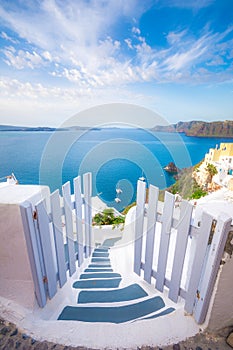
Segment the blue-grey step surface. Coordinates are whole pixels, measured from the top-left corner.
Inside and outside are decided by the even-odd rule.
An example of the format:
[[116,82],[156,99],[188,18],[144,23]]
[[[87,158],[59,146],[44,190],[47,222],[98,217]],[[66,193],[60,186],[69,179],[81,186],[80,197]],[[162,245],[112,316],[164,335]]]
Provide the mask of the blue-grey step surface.
[[134,320],[150,314],[159,310],[165,306],[164,302],[162,298],[158,296],[133,304],[124,306],[114,307],[109,306],[107,307],[90,307],[68,306],[64,308],[58,319],[59,320],[68,320],[88,322],[103,322],[118,323],[122,323]]
[[146,316],[142,318],[143,320],[152,319],[158,318],[158,317],[167,315],[168,314],[173,312],[174,310],[175,312],[175,309],[171,307],[168,308],[162,311],[161,312],[154,315],[148,316]]
[[75,282],[74,281],[73,288],[80,289],[100,288],[118,288],[120,283],[122,279],[120,278],[105,278],[107,279],[85,280],[79,280]]
[[93,252],[92,257],[104,257],[108,258],[109,257],[109,253],[107,252]]
[[96,264],[90,264],[89,263],[88,268],[111,268],[111,264],[107,263],[108,264],[98,264],[94,263]]
[[104,263],[108,263],[109,264],[110,263],[110,259],[108,258],[99,258],[95,257],[91,259],[91,262],[94,263],[99,263],[103,264]]
[[98,272],[96,273],[87,273],[81,274],[79,278],[81,279],[79,280],[88,279],[98,279],[111,278],[120,277],[122,276],[118,273],[108,272]]
[[148,296],[148,295],[144,290],[142,287],[137,284],[133,284],[131,285],[121,289],[102,291],[81,291],[78,296],[78,303],[96,303],[102,302],[100,303],[116,302],[127,301],[137,299]]
[[94,252],[109,252],[109,248],[96,248],[95,247]]
[[123,237],[118,237],[114,238],[106,239],[102,244],[100,248],[106,248],[113,247],[115,243],[121,239]]
[[83,271],[86,272],[113,272],[113,269],[111,268],[87,268]]

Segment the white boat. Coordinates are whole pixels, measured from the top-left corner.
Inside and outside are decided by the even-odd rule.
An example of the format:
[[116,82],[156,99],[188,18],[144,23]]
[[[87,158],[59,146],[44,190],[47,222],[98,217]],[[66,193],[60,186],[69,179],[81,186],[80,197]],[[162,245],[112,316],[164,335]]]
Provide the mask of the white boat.
[[116,204],[117,203],[121,202],[120,198],[116,197],[115,200]]
[[146,179],[142,176],[138,179],[144,182],[145,180]]

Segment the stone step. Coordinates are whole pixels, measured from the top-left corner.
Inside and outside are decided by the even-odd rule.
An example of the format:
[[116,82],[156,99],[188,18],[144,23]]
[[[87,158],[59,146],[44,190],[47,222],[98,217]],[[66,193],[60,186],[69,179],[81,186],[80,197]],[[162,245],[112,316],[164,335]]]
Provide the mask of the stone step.
[[77,302],[80,304],[85,303],[104,303],[117,302],[133,300],[141,298],[148,296],[148,294],[137,284],[133,284],[131,285],[121,289],[102,291],[82,291],[79,293]]
[[102,279],[109,278],[120,277],[122,276],[118,273],[110,272],[97,272],[95,273],[87,273],[81,274],[79,278],[81,279],[79,280],[94,279]]
[[108,263],[104,264],[98,263],[100,264],[94,263],[96,264],[90,264],[89,263],[88,268],[111,268],[111,264]]
[[66,306],[63,310],[58,319],[59,320],[67,320],[89,322],[103,322],[118,323],[122,323],[135,320],[142,317],[149,315],[156,312],[165,307],[165,304],[162,298],[158,296],[146,300],[132,304],[117,307],[107,306],[98,307],[84,306]]
[[102,263],[100,264],[105,263],[110,263],[110,259],[109,258],[99,257],[95,257],[91,259],[91,263]]
[[88,268],[83,271],[85,272],[113,272],[113,269],[111,268]]
[[108,258],[109,257],[109,253],[107,252],[93,252],[92,255],[92,257],[104,257]]
[[81,280],[80,280],[73,283],[73,288],[77,289],[81,289],[100,288],[118,288],[122,278],[116,277],[118,278],[95,279]]

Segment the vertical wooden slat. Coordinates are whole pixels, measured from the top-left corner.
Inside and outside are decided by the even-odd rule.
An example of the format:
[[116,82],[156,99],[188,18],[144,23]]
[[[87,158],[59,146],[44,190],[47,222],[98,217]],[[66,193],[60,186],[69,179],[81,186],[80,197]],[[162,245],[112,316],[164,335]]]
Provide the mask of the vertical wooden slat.
[[171,228],[173,215],[174,205],[174,195],[168,192],[165,192],[164,209],[163,208],[161,234],[160,245],[158,261],[157,275],[156,282],[156,289],[157,289],[162,292],[164,287],[166,268],[167,263],[168,253],[170,238]]
[[202,271],[202,268],[205,257],[209,236],[213,219],[212,216],[204,212],[201,221],[201,225],[198,231],[198,235],[196,245],[196,250],[194,256],[191,273],[190,275],[189,284],[187,290],[185,304],[185,311],[191,314],[193,311],[194,304]]
[[175,302],[177,302],[178,298],[180,285],[182,276],[182,273],[185,256],[187,245],[189,232],[193,206],[192,204],[186,201],[182,201],[180,208],[180,216],[177,231],[176,247],[175,248],[174,259],[172,271],[168,297]]
[[134,254],[134,272],[140,275],[141,268],[142,246],[143,230],[144,222],[145,200],[145,195],[146,183],[139,180],[137,184],[137,196],[136,205],[135,226],[135,233]]
[[196,302],[194,312],[194,318],[198,324],[202,324],[205,320],[208,309],[214,286],[216,278],[219,268],[227,238],[230,230],[231,224],[231,217],[224,213],[221,213],[218,218],[215,231],[211,245],[205,270],[203,274],[202,283],[200,287],[199,294],[199,298],[196,298]]
[[61,288],[67,281],[66,270],[66,265],[64,247],[64,243],[62,225],[62,220],[61,218],[62,214],[60,205],[60,201],[59,190],[56,190],[56,191],[52,193],[50,197],[51,201],[51,209],[52,221],[54,233],[55,246],[56,250],[56,254],[58,270],[58,274],[59,284]]
[[71,277],[76,270],[76,262],[75,251],[74,242],[73,227],[72,208],[71,199],[70,182],[68,182],[62,186],[63,197],[64,203],[65,218],[66,228],[66,233],[68,250],[69,268],[69,274]]
[[83,175],[84,189],[84,210],[85,230],[85,237],[86,249],[85,256],[88,257],[91,255],[92,243],[92,213],[91,204],[92,184],[92,174],[90,173],[86,173]]
[[144,271],[144,279],[149,283],[151,283],[152,265],[153,261],[154,241],[155,232],[156,226],[157,209],[159,190],[156,186],[150,185],[149,190],[149,197],[147,213],[147,223],[146,244],[145,262]]
[[81,182],[81,177],[79,176],[74,179],[74,188],[75,202],[76,222],[77,239],[78,247],[78,266],[81,266],[83,262],[84,249],[83,242],[83,234],[82,215],[82,205],[83,199],[82,201]]
[[57,285],[56,270],[54,264],[53,256],[52,251],[52,246],[50,234],[49,219],[46,209],[46,204],[45,200],[42,200],[35,206],[37,211],[38,219],[39,232],[41,243],[44,261],[46,275],[45,277],[47,284],[48,288],[48,292],[49,298],[51,298],[56,294],[57,290]]
[[33,212],[31,203],[27,202],[23,202],[20,206],[21,213],[24,230],[29,258],[32,274],[34,285],[36,298],[39,306],[43,308],[46,304],[46,294],[45,285],[43,281],[43,275],[39,255],[38,247],[37,243],[36,232],[33,220]]

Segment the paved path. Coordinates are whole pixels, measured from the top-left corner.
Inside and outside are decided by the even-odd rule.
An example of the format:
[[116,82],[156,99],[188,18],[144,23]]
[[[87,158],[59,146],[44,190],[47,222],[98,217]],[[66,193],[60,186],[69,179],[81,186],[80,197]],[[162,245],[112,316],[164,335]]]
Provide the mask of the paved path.
[[68,305],[64,308],[59,316],[58,320],[72,321],[93,322],[123,323],[131,321],[150,319],[154,319],[171,313],[176,310],[172,307],[167,307],[162,297],[157,295],[149,296],[145,290],[141,286],[136,283],[121,287],[122,278],[121,274],[114,272],[111,264],[110,251],[116,242],[118,239],[108,239],[100,246],[93,251],[90,264],[84,271],[76,282],[73,283],[73,288],[77,290],[78,294],[77,302],[77,306],[72,305]]
[[[112,268],[109,252],[110,247],[105,246],[95,250],[92,256],[92,260],[86,270],[75,283],[77,290],[78,302],[73,315],[78,319],[87,313],[87,318],[84,322],[96,322],[93,319],[93,307],[90,303],[97,303],[102,308],[104,303],[105,313],[100,310],[96,315],[102,318],[102,322],[105,322],[105,318],[111,316],[112,323],[124,322],[127,312],[120,311],[115,314],[111,308],[106,316],[106,311],[112,302],[119,310],[120,303],[132,305],[140,304],[140,301],[152,300],[152,307],[155,307],[158,299],[154,304],[153,297],[149,296],[143,288],[137,284],[129,285],[122,287],[120,285],[122,276]],[[15,349],[24,350],[77,350],[92,349],[80,346],[76,347],[66,346],[46,341],[37,341],[21,331],[13,324],[0,319],[0,350],[11,350]],[[224,350],[233,350],[226,344],[226,338],[232,329],[226,329],[218,334],[200,333],[193,337],[179,343],[161,347],[151,346],[135,347],[130,350]],[[139,309],[139,312],[143,312],[143,317],[155,315],[161,312],[160,308],[151,314],[151,308],[147,311],[144,307]],[[117,281],[118,285],[114,287],[110,286],[109,288],[103,287],[99,281],[110,284]],[[131,315],[137,321],[138,314],[134,311]],[[164,303],[163,298],[159,298],[160,302]],[[95,286],[99,283],[99,289]],[[84,309],[90,306],[90,310]],[[167,308],[165,305],[162,310]],[[103,349],[112,349],[110,347]],[[105,263],[102,259],[106,259]],[[167,334],[168,339],[170,334]]]
[[[18,330],[14,324],[5,321],[0,318],[0,350],[12,350],[16,349],[21,350],[83,350],[90,349],[83,347],[73,347],[60,345],[45,341],[41,342],[35,340],[23,333]],[[226,344],[226,338],[229,333],[233,328],[229,329],[225,329],[218,333],[220,334],[215,334],[201,333],[185,341],[183,341],[178,344],[174,344],[169,346],[162,347],[141,347],[134,350],[231,350],[233,349]]]

